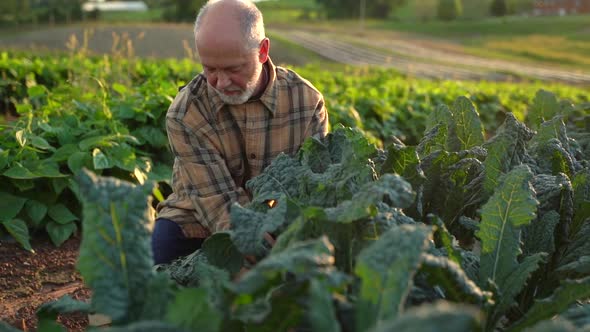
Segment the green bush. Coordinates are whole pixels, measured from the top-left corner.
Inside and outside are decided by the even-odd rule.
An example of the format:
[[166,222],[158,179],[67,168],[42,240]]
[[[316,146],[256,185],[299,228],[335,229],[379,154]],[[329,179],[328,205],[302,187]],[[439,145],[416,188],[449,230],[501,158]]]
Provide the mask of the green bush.
[[518,14],[529,13],[533,10],[534,6],[535,0],[506,0],[507,10],[508,10],[508,14]]
[[172,6],[168,7],[163,13],[163,19],[167,21],[182,22],[193,22],[195,19],[200,9],[206,2],[206,0],[175,0],[171,2]]
[[440,0],[439,2],[438,9],[437,14],[438,12],[438,18],[442,20],[449,21],[453,20],[461,16],[462,16],[462,5],[460,0]]
[[[316,0],[318,4],[323,7],[328,17],[337,18],[355,18],[359,16],[360,12],[360,2],[357,0]],[[408,1],[405,0],[375,0],[371,1],[366,1],[366,14],[368,17],[379,18],[387,18],[393,10],[403,5]]]
[[414,14],[416,18],[422,21],[427,21],[432,20],[436,18],[437,12],[438,0],[415,0],[414,10]]
[[36,24],[39,23],[70,23],[84,19],[81,7],[83,0],[47,0],[43,1],[23,0],[2,0],[0,4],[0,25]]
[[489,11],[491,0],[462,0],[462,6],[463,12],[462,17],[468,19],[480,19],[489,16]]
[[505,0],[493,0],[490,6],[490,11],[491,15],[498,17],[505,16],[508,12],[508,10],[507,5]]

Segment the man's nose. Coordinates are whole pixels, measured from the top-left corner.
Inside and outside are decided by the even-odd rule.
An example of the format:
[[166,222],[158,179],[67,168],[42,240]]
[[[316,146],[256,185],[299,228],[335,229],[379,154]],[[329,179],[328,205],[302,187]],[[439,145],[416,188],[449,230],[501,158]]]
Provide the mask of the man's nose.
[[225,73],[222,72],[218,73],[216,88],[219,90],[222,90],[230,86],[231,85],[231,81],[229,77],[230,76]]

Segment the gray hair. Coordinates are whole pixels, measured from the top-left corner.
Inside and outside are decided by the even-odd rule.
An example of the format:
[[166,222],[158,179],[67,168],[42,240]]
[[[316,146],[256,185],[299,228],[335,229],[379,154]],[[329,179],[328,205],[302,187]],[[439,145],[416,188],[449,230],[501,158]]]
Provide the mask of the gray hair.
[[[246,42],[246,47],[254,49],[259,47],[260,43],[265,37],[265,31],[262,14],[258,8],[250,1],[236,0],[237,2],[241,2],[243,5],[239,8],[238,12],[241,30],[243,32]],[[196,18],[194,25],[194,37],[196,37],[203,19],[206,15],[210,8],[222,0],[209,0],[206,4],[202,6]]]

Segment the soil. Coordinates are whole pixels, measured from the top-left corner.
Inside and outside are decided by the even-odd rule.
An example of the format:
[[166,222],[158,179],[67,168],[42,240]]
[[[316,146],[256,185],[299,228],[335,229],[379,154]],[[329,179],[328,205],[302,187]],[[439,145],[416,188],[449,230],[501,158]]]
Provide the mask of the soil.
[[[71,238],[59,247],[55,247],[47,237],[37,236],[31,242],[34,253],[27,252],[15,242],[6,238],[0,238],[0,320],[24,331],[35,331],[37,327],[36,309],[42,304],[59,298],[67,294],[78,300],[89,301],[91,295],[90,290],[84,287],[81,277],[75,266],[77,260],[80,241],[79,235]],[[70,314],[57,317],[59,322],[69,331],[84,331],[88,325],[88,317],[84,314]]]

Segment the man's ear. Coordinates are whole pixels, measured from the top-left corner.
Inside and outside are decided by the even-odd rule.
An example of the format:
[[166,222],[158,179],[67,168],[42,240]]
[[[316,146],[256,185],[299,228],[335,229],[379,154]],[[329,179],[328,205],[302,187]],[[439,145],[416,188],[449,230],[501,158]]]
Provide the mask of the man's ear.
[[268,60],[270,47],[270,41],[268,38],[264,38],[261,42],[260,44],[259,55],[259,60],[261,63],[265,63]]

